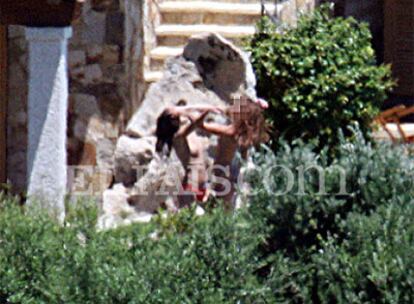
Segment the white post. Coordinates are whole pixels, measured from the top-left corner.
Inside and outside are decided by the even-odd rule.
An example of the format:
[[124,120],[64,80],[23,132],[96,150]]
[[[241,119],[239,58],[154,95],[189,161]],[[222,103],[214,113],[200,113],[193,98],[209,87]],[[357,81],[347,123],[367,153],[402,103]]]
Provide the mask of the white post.
[[28,178],[28,205],[39,205],[46,209],[60,221],[64,220],[65,215],[64,200],[67,176],[66,138],[67,122],[68,88],[67,63],[67,41],[71,36],[71,27],[62,28],[26,28],[26,38],[29,43],[29,70],[28,117],[28,156],[27,160]]

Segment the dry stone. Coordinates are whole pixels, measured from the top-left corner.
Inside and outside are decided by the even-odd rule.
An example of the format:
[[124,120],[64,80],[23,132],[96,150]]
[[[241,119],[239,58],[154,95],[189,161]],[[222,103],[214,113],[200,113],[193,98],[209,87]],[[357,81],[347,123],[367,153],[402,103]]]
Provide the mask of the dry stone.
[[[68,158],[70,165],[93,164],[96,157],[97,170],[113,170],[113,161],[109,155],[113,153],[114,147],[120,131],[125,128],[125,117],[139,102],[140,97],[131,91],[136,88],[143,90],[144,86],[137,75],[143,55],[142,46],[143,35],[133,35],[132,31],[126,32],[131,23],[137,27],[136,33],[140,33],[143,26],[140,12],[131,17],[129,13],[130,7],[123,6],[125,1],[113,0],[85,0],[78,20],[72,24],[73,35],[68,44],[68,61],[70,81],[70,108],[68,118]],[[8,28],[8,86],[9,106],[7,116],[8,133],[7,146],[9,182],[15,186],[18,192],[24,192],[27,178],[25,158],[20,156],[26,154],[27,142],[27,102],[28,76],[27,72],[28,48],[24,27],[11,25]],[[133,42],[137,44],[136,56],[133,60],[127,54]],[[131,1],[139,8],[143,5],[142,1]],[[110,138],[113,147],[105,140]],[[94,145],[95,149],[89,146]]]
[[83,80],[85,76],[85,67],[83,66],[78,66],[80,67],[73,68],[69,70],[69,74],[70,78],[74,80],[83,81]]
[[80,116],[81,117],[89,117],[95,115],[99,115],[100,112],[97,104],[97,100],[95,96],[86,94],[78,94],[74,93],[76,94],[71,94],[70,98],[73,99],[73,103],[74,113]]
[[205,87],[213,91],[221,98],[228,103],[232,101],[232,98],[245,94],[255,97],[255,89],[256,81],[251,64],[248,59],[247,55],[227,40],[216,34],[208,33],[191,37],[188,43],[184,49],[183,55],[185,59],[195,63],[199,73],[203,80]]
[[140,175],[138,175],[138,180],[132,188],[130,194],[129,202],[133,205],[138,212],[147,212],[154,213],[160,208],[162,204],[175,199],[177,194],[181,191],[181,181],[184,175],[184,170],[180,162],[174,152],[166,159],[162,159],[157,156],[153,158],[146,168],[147,170]]
[[100,45],[92,44],[87,47],[87,59],[89,63],[95,63],[99,61],[102,58],[103,54],[103,47]]
[[[154,214],[162,204],[172,208],[169,203],[180,191],[184,169],[173,151],[171,158],[161,159],[154,153],[156,140],[154,136],[157,118],[167,106],[177,105],[179,101],[184,100],[187,105],[203,105],[226,106],[242,95],[247,95],[252,98],[256,98],[255,85],[255,77],[247,55],[232,44],[217,34],[205,34],[190,38],[182,56],[178,56],[167,60],[163,79],[151,85],[144,100],[129,122],[124,135],[119,138],[115,151],[115,182],[122,184],[128,189],[122,196],[123,201],[127,195],[127,201],[134,209],[136,214]],[[217,143],[217,138],[198,131],[206,140],[210,162]],[[109,210],[105,208],[103,218],[112,219]],[[136,168],[147,164],[145,171],[137,171]],[[221,119],[216,114],[206,119]],[[103,200],[110,200],[111,196],[106,194]],[[129,222],[125,219],[122,223]]]
[[69,52],[68,61],[69,70],[70,69],[72,69],[85,65],[86,61],[86,56],[85,51],[81,50],[73,50]]
[[205,104],[218,105],[224,105],[224,102],[213,92],[206,89],[202,83],[202,79],[198,73],[194,63],[187,61],[182,57],[178,57],[167,61],[167,70],[163,79],[158,82],[151,85],[142,104],[130,121],[125,132],[130,136],[141,137],[149,136],[154,133],[156,125],[156,119],[167,106],[175,105],[182,99],[186,100],[188,105]]
[[83,21],[82,40],[86,43],[103,44],[105,43],[106,23],[106,14],[96,12],[92,10],[85,9],[86,12],[83,15]]
[[141,137],[150,135],[154,132],[156,119],[166,106],[175,105],[181,99],[186,100],[188,105],[204,104],[220,106],[231,103],[233,99],[245,93],[255,99],[256,94],[254,89],[256,82],[252,67],[246,54],[219,35],[210,33],[190,38],[182,56],[167,60],[164,76],[160,81],[151,85],[141,106],[129,122],[126,133],[132,136]]
[[101,138],[103,139],[98,140],[97,147],[97,164],[99,168],[109,169],[113,168],[114,160],[114,152],[115,148],[114,144],[111,139],[105,138]]
[[119,62],[120,55],[119,46],[115,45],[106,45],[103,49],[103,58],[104,64],[110,65],[114,64],[118,64]]
[[98,219],[97,228],[100,230],[104,230],[116,228],[120,226],[131,224],[135,222],[147,223],[151,220],[152,214],[144,212],[136,212],[135,209],[128,204],[128,190],[121,184],[116,184],[113,188],[105,191],[103,195],[103,203],[102,207],[103,215]]
[[149,163],[153,157],[155,149],[155,137],[134,138],[123,135],[119,139],[115,151],[115,181],[127,185],[133,185],[137,179],[137,168]]
[[85,66],[85,73],[83,81],[82,79],[83,84],[88,84],[99,83],[103,75],[101,68],[99,64],[93,64]]

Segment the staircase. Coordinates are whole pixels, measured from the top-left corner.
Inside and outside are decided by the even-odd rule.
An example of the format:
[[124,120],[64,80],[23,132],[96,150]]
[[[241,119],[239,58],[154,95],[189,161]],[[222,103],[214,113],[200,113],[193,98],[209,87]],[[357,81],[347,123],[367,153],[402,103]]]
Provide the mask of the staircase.
[[[147,51],[145,60],[147,64],[144,73],[144,77],[147,84],[157,81],[162,77],[164,64],[165,60],[170,57],[181,55],[183,51],[183,47],[190,36],[206,32],[214,32],[220,34],[237,45],[240,45],[241,39],[254,34],[256,21],[261,17],[261,5],[259,0],[233,0],[199,1],[184,0],[178,1],[165,0],[158,3],[157,7],[159,18],[159,24],[154,26],[154,33],[155,37],[153,47]],[[277,12],[279,8],[274,4],[270,2],[265,4],[267,12]]]

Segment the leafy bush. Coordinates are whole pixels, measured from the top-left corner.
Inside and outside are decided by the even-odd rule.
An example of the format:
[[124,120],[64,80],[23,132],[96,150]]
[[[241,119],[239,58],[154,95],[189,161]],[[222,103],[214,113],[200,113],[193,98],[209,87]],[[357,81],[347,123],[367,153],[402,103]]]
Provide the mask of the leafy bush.
[[[356,133],[353,144],[341,139],[336,159],[328,161],[327,149],[316,155],[313,145],[298,143],[292,147],[280,142],[277,154],[267,149],[255,155],[256,170],[250,171],[248,177],[253,182],[249,206],[234,213],[225,212],[222,208],[211,209],[204,217],[197,217],[192,208],[167,218],[159,217],[149,225],[140,224],[104,232],[95,231],[96,209],[86,204],[71,209],[63,226],[57,224],[41,213],[33,212],[29,214],[14,202],[0,197],[0,303],[412,303],[414,292],[414,225],[412,221],[414,214],[412,175],[414,159],[401,148],[384,145],[373,146],[365,141],[360,133]],[[325,189],[319,189],[319,174],[315,166],[323,167]],[[286,168],[291,170],[294,181],[289,187]],[[298,165],[304,167],[303,186],[298,182],[301,175]],[[343,172],[346,189],[339,187]]]
[[[281,143],[279,150],[275,153],[269,151],[257,155],[254,161],[259,168],[249,173],[249,178],[255,186],[249,210],[250,215],[262,222],[260,226],[269,237],[267,245],[269,251],[284,250],[289,256],[296,257],[317,249],[321,239],[325,238],[330,234],[337,234],[345,239],[347,233],[341,224],[351,212],[367,216],[379,207],[390,203],[397,204],[407,204],[414,198],[413,177],[414,159],[405,153],[403,148],[395,147],[385,144],[374,146],[365,141],[361,133],[356,132],[354,144],[342,139],[337,158],[332,162],[328,162],[328,149],[316,154],[311,145],[298,144],[294,147]],[[292,183],[289,188],[287,171],[291,172]]]
[[285,139],[290,141],[296,138],[301,138],[307,141],[319,139],[319,148],[328,145],[334,148],[338,141],[337,136],[339,130],[347,134],[347,126],[358,122],[363,134],[368,134],[373,117],[377,114],[393,84],[389,66],[375,66],[375,56],[371,44],[371,35],[367,24],[358,22],[352,18],[329,18],[329,6],[324,6],[312,15],[300,17],[297,28],[292,28],[281,34],[266,17],[258,23],[258,32],[251,40],[247,48],[251,55],[252,64],[258,81],[257,87],[258,95],[270,101],[268,117],[274,127],[275,135],[281,133]]
[[187,228],[179,233],[166,233],[168,224],[164,225],[157,239],[153,239],[152,235],[157,231],[153,225],[136,225],[108,232],[96,232],[92,227],[94,210],[90,209],[84,210],[78,209],[68,217],[69,221],[62,227],[53,222],[46,216],[38,213],[28,214],[11,202],[4,202],[0,217],[0,303],[7,303],[198,303],[235,303],[239,301],[246,303],[259,302],[263,292],[254,274],[256,260],[253,254],[258,241],[257,237],[249,233],[249,223],[244,221],[238,216],[231,216],[218,209],[208,216],[201,218],[194,216],[191,210],[184,211],[177,220],[171,219],[171,223]]
[[414,303],[414,224],[412,220],[414,213],[414,206],[412,202],[406,205],[396,204],[388,204],[379,208],[377,212],[369,216],[362,216],[358,214],[351,214],[345,224],[349,235],[346,240],[340,242],[334,237],[328,239],[324,244],[321,252],[313,257],[314,262],[317,266],[318,296],[322,302],[349,303]]
[[[277,153],[270,151],[257,154],[255,160],[258,167],[248,177],[255,185],[248,212],[256,221],[255,228],[267,237],[259,248],[262,282],[271,292],[270,300],[275,302],[312,303],[411,303],[414,286],[411,275],[414,270],[412,262],[414,239],[412,219],[414,191],[413,186],[413,173],[414,159],[401,148],[383,144],[374,146],[366,142],[361,133],[356,133],[354,143],[350,144],[342,139],[336,159],[332,163],[327,161],[328,153],[327,149],[316,155],[312,146],[298,143],[293,147],[280,143]],[[294,181],[289,192],[279,195],[288,188],[287,169],[292,173]],[[324,188],[320,189],[318,167],[323,168]],[[303,190],[300,185],[301,170],[297,166],[308,168],[303,175]],[[340,191],[341,173],[346,183],[346,191]]]

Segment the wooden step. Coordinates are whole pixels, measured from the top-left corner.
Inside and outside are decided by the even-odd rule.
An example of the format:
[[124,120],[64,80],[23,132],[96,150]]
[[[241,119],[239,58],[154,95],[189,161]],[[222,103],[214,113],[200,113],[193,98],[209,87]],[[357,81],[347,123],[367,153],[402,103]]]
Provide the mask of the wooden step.
[[166,58],[178,56],[182,54],[183,52],[183,47],[172,47],[161,46],[154,48],[150,53],[150,57],[153,59],[161,60],[165,60]]
[[[164,2],[185,2],[189,4],[197,1],[198,2],[213,2],[230,3],[234,4],[245,3],[255,4],[260,3],[260,0],[218,0],[214,1],[210,0],[168,0]],[[267,3],[271,3],[269,4],[276,2],[273,0],[268,0],[264,2]]]
[[183,25],[204,24],[229,25],[243,25],[256,24],[259,19],[260,19],[261,15],[239,15],[225,14],[203,13],[195,12],[193,13],[162,13],[161,17],[162,23],[167,24],[179,24]]
[[158,37],[173,36],[182,36],[189,37],[193,35],[202,33],[207,32],[212,32],[217,33],[227,38],[237,38],[246,37],[255,34],[255,26],[251,25],[245,26],[234,26],[212,25],[207,25],[203,24],[199,25],[187,25],[169,24],[167,25],[161,25],[156,28],[156,34]]
[[150,67],[151,71],[162,71],[164,68],[165,60],[169,58],[181,55],[183,52],[183,46],[179,47],[172,47],[161,46],[154,48],[150,53],[149,58],[150,56]]
[[[261,3],[231,3],[227,2],[207,1],[195,1],[191,2],[181,1],[168,1],[160,4],[160,9],[161,13],[176,13],[180,14],[189,13],[204,13],[234,15],[248,15],[261,16]],[[271,11],[275,10],[275,4],[265,4],[266,10]]]
[[[157,38],[157,45],[162,46],[166,46],[175,47],[181,45],[186,45],[188,42],[188,37],[182,36],[160,36],[158,37]],[[241,46],[242,44],[242,40],[246,37],[235,38],[231,38],[227,37],[227,39],[237,46]]]
[[163,71],[145,71],[144,74],[144,78],[147,83],[150,83],[158,81],[163,77]]

